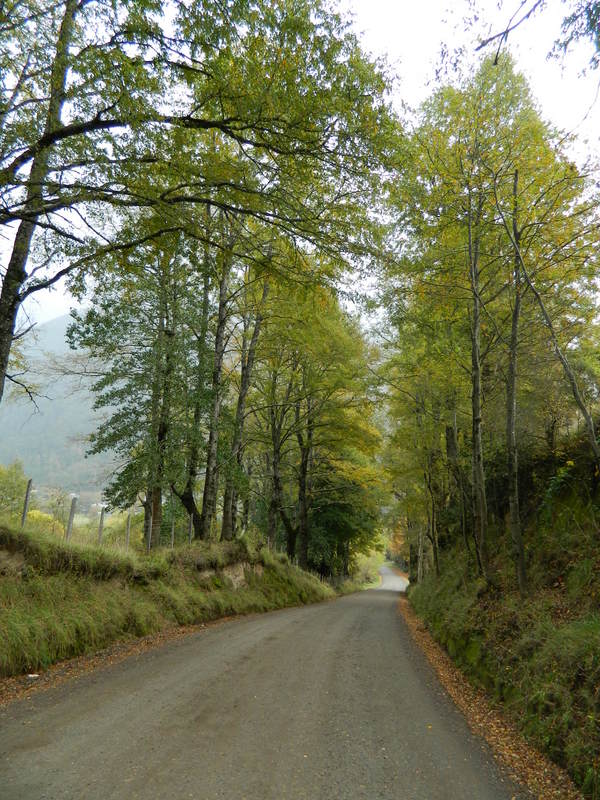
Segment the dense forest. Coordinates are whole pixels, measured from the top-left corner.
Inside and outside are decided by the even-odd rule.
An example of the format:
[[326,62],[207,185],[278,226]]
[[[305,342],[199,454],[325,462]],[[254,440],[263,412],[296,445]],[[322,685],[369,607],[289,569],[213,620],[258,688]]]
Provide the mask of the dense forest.
[[[599,796],[600,632],[597,572],[600,454],[597,432],[600,330],[597,313],[600,227],[597,164],[572,159],[573,138],[546,122],[509,50],[512,27],[535,24],[539,3],[522,4],[522,15],[483,43],[471,67],[447,72],[418,111],[404,116],[394,110],[389,69],[365,54],[348,21],[319,0],[185,2],[157,0],[25,1],[0,11],[0,222],[5,232],[0,303],[0,400],[15,392],[36,401],[27,373],[27,327],[18,311],[26,300],[65,279],[79,304],[67,330],[72,354],[58,368],[78,377],[93,394],[99,422],[89,434],[89,452],[116,459],[103,493],[110,510],[142,507],[139,545],[153,549],[170,542],[176,519],[181,540],[227,541],[244,537],[287,553],[299,566],[330,578],[351,573],[357,557],[383,545],[411,574],[413,604],[466,669],[513,707],[524,727],[594,797]],[[583,38],[594,43],[590,74],[598,64],[598,2],[567,2],[558,51]],[[518,671],[535,649],[537,679]]]

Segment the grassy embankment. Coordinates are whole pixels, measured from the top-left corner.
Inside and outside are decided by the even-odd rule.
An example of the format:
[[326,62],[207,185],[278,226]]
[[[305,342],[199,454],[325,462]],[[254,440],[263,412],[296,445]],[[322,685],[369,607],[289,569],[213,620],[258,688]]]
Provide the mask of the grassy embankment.
[[472,562],[466,558],[463,545],[450,546],[442,556],[442,579],[430,574],[420,586],[412,587],[409,597],[416,611],[468,676],[502,703],[532,742],[568,771],[586,796],[600,799],[600,600],[599,510],[589,493],[589,465],[585,458],[566,462],[549,480],[539,469],[528,498],[526,537],[528,556],[529,591],[527,598],[520,598],[514,587],[508,537],[498,525],[491,533],[490,551],[494,554],[492,565],[496,589],[489,589],[474,573]]
[[292,566],[285,556],[253,551],[241,541],[217,544],[186,546],[148,556],[101,547],[65,543],[51,534],[21,533],[0,525],[0,677],[41,669],[61,660],[96,651],[120,639],[142,636],[172,626],[198,623],[230,615],[266,611],[288,606],[320,601],[334,596],[334,591],[314,577]]

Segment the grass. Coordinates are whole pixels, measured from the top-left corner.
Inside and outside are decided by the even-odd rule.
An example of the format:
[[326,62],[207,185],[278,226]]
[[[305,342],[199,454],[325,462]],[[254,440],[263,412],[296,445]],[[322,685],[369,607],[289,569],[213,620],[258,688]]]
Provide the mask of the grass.
[[499,536],[493,546],[496,570],[502,590],[488,590],[467,565],[462,547],[457,545],[442,555],[442,578],[429,574],[421,585],[412,587],[408,597],[433,634],[473,682],[487,689],[503,705],[531,741],[567,770],[587,797],[600,800],[600,577],[598,559],[591,557],[598,534],[595,513],[587,514],[575,495],[563,496],[551,519],[533,521],[528,529],[530,594],[524,601],[516,594],[506,538]]
[[[317,579],[293,566],[282,556],[251,551],[243,541],[189,546],[159,552],[151,556],[75,544],[67,544],[49,534],[20,532],[0,526],[0,675],[7,676],[42,669],[60,660],[96,651],[119,639],[143,636],[169,626],[193,624],[229,615],[266,611],[291,605],[321,601],[334,596],[333,591]],[[236,589],[228,575],[228,566],[244,564],[245,584]]]

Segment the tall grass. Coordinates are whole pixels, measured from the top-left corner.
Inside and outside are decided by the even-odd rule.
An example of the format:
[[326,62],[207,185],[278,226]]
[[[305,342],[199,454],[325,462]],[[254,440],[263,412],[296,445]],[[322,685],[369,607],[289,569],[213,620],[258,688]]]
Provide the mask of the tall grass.
[[[0,651],[0,674],[5,676],[40,669],[62,659],[96,651],[117,640],[152,633],[168,626],[199,623],[223,616],[269,610],[291,605],[321,601],[333,596],[333,592],[317,579],[293,566],[284,558],[251,550],[243,541],[196,545],[160,551],[151,555],[121,552],[110,547],[87,546],[79,543],[66,543],[48,534],[17,531],[0,526],[0,553],[8,554],[0,565]],[[245,586],[235,589],[227,574],[227,567],[239,563],[245,565]]]

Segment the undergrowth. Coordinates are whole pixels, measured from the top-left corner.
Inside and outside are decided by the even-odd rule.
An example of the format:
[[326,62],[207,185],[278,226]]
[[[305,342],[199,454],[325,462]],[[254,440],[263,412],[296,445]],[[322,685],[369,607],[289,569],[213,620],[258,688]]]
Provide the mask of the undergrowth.
[[337,594],[341,595],[345,595],[371,588],[379,584],[380,579],[379,570],[385,560],[385,556],[382,550],[374,550],[367,554],[359,555],[351,575],[338,581],[333,583]]
[[[193,545],[149,555],[127,554],[113,550],[66,543],[49,535],[24,533],[0,527],[0,675],[7,676],[45,668],[57,661],[98,650],[119,639],[146,635],[172,625],[188,625],[236,614],[266,611],[286,606],[320,601],[333,596],[333,591],[313,576],[292,566],[284,555],[254,552],[242,541]],[[245,585],[235,588],[226,568],[235,564],[244,564]]]
[[564,478],[559,486],[552,485],[552,504],[546,503],[527,528],[529,595],[522,600],[515,589],[507,537],[496,534],[492,545],[497,587],[491,590],[477,577],[460,544],[442,554],[442,576],[437,580],[432,573],[410,591],[410,601],[433,633],[468,676],[502,702],[525,734],[557,763],[566,768],[587,797],[600,800],[600,562],[597,556],[598,531],[596,510],[582,499]]

